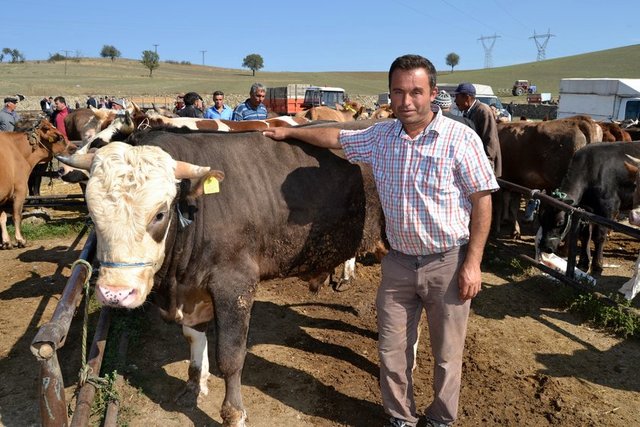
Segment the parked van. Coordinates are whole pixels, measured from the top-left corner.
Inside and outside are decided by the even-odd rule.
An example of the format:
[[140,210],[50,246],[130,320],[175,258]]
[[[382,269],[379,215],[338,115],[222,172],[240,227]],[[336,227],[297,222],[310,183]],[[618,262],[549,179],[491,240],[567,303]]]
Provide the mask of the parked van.
[[580,114],[591,116],[595,120],[615,121],[634,120],[640,119],[640,79],[598,78],[565,78],[560,81],[560,97],[558,109],[558,119]]
[[[495,95],[491,86],[487,85],[472,83],[476,91],[476,99],[488,105],[495,105],[501,116],[506,117],[511,121],[512,117],[510,113],[505,109],[499,98]],[[444,83],[438,83],[437,86],[439,90],[444,90],[450,94],[453,100],[455,97],[454,91],[458,86],[458,84]],[[463,115],[458,109],[454,101],[452,102],[451,113],[458,115]]]
[[381,93],[379,94],[377,99],[376,106],[379,107],[382,105],[390,105],[390,96],[389,92],[384,92],[386,93]]

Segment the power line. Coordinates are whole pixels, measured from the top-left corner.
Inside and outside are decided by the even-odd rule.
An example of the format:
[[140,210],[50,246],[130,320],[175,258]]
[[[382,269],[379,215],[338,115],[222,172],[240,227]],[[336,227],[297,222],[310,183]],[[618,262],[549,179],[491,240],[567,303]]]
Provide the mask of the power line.
[[205,63],[205,53],[208,51],[204,50],[199,51],[202,53],[202,64],[204,67]]
[[[538,53],[537,54],[537,61],[545,60],[546,54],[546,47],[551,36],[552,37],[556,35],[550,34],[549,28],[547,34],[536,34],[535,29],[533,37],[532,35],[529,39],[534,39],[537,49]],[[544,41],[540,41],[537,39],[544,39]]]
[[64,74],[66,77],[67,73],[67,65],[68,53],[71,51],[69,50],[63,50],[61,51],[65,52],[65,61]]
[[492,68],[492,50],[495,44],[497,38],[502,37],[495,34],[492,36],[481,36],[479,39],[482,43],[485,53],[485,64],[484,68]]
[[154,48],[155,55],[156,53],[157,55],[157,46],[158,48],[159,44],[153,44]]

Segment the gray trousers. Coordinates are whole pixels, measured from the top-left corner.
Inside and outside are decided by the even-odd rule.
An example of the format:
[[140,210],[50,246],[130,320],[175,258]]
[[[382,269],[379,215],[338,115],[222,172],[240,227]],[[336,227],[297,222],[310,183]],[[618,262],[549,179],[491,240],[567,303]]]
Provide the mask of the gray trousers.
[[463,351],[470,305],[470,299],[464,302],[459,299],[458,272],[466,253],[466,245],[444,253],[424,256],[410,256],[392,249],[382,261],[382,282],[379,288],[376,301],[379,338],[380,380],[381,393],[385,412],[394,417],[405,420],[412,426],[418,422],[413,392],[413,372],[418,335],[418,326],[423,309],[426,311],[432,352],[435,361],[433,389],[435,398],[426,411],[426,417],[442,423],[450,423],[456,420],[460,388]]

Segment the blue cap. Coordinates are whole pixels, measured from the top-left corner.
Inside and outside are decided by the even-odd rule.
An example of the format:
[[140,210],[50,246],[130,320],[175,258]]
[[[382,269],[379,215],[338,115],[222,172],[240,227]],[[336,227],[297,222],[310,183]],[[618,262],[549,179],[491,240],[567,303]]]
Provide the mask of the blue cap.
[[454,93],[455,94],[466,94],[474,96],[476,95],[476,91],[474,86],[470,83],[463,83],[459,84]]

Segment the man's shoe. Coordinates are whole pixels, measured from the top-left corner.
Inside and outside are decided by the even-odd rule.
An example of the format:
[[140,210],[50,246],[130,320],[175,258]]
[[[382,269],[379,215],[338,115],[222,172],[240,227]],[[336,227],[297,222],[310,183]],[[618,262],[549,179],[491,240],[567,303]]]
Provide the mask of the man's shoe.
[[442,423],[429,418],[426,418],[426,427],[448,427],[452,424]]
[[409,425],[406,421],[392,417],[388,420],[390,421],[383,426],[385,427],[409,427]]

